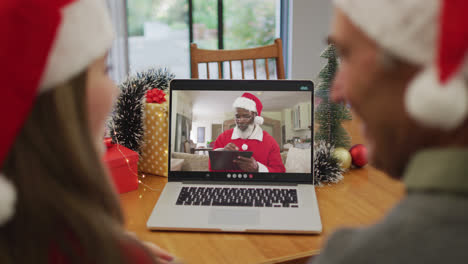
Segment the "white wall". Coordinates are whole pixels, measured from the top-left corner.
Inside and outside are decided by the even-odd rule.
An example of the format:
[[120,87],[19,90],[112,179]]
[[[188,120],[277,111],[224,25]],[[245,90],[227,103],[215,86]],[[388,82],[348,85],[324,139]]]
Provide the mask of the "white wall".
[[322,67],[326,64],[326,60],[320,57],[321,52],[326,48],[326,38],[329,32],[330,22],[332,14],[332,0],[290,0],[291,9],[290,12],[291,25],[290,32],[291,45],[290,54],[291,62],[289,75],[291,79],[302,79],[313,80],[316,85],[315,80]]
[[282,111],[272,112],[267,112],[265,111],[261,113],[262,115],[262,116],[270,118],[276,120],[281,121],[282,124],[283,122],[281,112]]
[[295,130],[293,127],[291,117],[291,113],[292,109],[288,108],[284,109],[282,115],[284,119],[285,131],[286,132],[285,139],[287,140],[291,140],[295,137],[299,137],[299,138],[304,140],[308,138],[311,138],[311,130],[307,129],[303,130]]

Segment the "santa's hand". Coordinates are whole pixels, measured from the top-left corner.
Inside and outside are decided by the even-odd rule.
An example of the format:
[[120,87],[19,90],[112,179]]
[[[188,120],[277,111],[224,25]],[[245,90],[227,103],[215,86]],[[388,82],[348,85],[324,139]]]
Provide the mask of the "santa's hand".
[[248,158],[246,157],[238,156],[238,159],[237,159],[233,161],[242,171],[247,172],[258,172],[259,167],[257,161],[252,157]]
[[228,143],[224,148],[224,150],[235,151],[239,150],[239,148],[233,143]]

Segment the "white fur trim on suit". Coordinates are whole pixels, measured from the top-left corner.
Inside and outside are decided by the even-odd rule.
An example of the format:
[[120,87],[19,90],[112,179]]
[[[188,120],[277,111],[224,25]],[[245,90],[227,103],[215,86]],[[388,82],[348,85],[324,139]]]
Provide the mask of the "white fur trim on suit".
[[14,186],[4,175],[0,173],[0,226],[4,224],[14,215],[16,199],[16,191]]
[[254,101],[244,97],[239,97],[234,101],[233,106],[235,108],[240,108],[244,109],[257,113],[256,103]]
[[432,127],[441,128],[447,130],[454,129],[464,121],[468,112],[468,93],[466,85],[463,79],[458,76],[453,77],[444,85],[441,86],[437,78],[437,74],[434,67],[429,67],[418,74],[411,82],[405,96],[405,105],[409,114],[418,121],[427,126]]
[[234,127],[233,133],[231,137],[232,140],[238,139],[240,138],[245,139],[249,139],[254,140],[263,141],[263,130],[260,126],[256,125],[255,124],[254,128],[251,133],[246,134],[248,135],[243,136],[243,134],[236,125],[235,129]]
[[258,172],[269,172],[268,168],[263,164],[257,161],[258,167]]
[[113,37],[113,33],[112,26],[105,1],[101,0],[79,0],[65,7],[62,11],[62,23],[59,28],[58,32],[41,81],[41,92],[46,91],[55,86],[73,77],[86,69],[88,65],[105,54],[112,45]]

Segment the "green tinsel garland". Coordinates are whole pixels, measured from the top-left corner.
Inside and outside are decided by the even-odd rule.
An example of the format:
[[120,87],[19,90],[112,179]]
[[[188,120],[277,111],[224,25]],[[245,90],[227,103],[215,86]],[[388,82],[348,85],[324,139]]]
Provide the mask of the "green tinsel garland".
[[134,76],[130,76],[119,86],[121,93],[118,98],[109,124],[108,123],[111,138],[114,143],[118,143],[134,151],[139,152],[143,140],[144,132],[143,114],[145,97],[147,91],[154,88],[159,88],[167,93],[170,81],[176,77],[166,69],[151,69],[138,73]]

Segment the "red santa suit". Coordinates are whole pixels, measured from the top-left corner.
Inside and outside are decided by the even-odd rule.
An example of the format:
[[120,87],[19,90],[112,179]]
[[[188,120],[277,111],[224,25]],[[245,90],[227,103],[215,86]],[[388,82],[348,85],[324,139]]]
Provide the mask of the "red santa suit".
[[[238,147],[240,151],[253,151],[253,157],[257,162],[259,168],[258,172],[285,172],[285,168],[281,158],[279,146],[275,139],[258,125],[255,125],[251,135],[246,138],[241,138],[241,133],[237,126],[235,128],[225,131],[220,135],[218,137],[214,143],[214,150],[221,150],[229,143],[233,143]],[[211,165],[210,170],[211,172]]]

